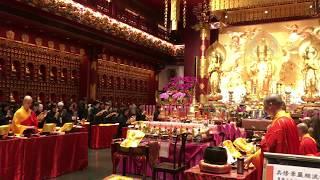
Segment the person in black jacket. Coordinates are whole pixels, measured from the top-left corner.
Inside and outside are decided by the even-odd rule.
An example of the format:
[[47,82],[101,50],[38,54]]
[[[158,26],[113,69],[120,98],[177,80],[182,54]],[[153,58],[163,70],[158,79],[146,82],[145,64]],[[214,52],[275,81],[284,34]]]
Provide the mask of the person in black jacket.
[[57,111],[57,107],[56,104],[50,104],[48,107],[48,109],[46,117],[44,119],[44,123],[52,123],[59,124],[58,120],[55,115],[56,115]]
[[144,105],[140,105],[137,110],[136,113],[136,121],[146,121],[146,114],[145,116],[146,112],[144,110]]
[[161,106],[160,105],[156,105],[155,112],[154,110],[153,117],[153,121],[160,121],[160,118],[159,118],[161,111]]
[[68,122],[72,122],[72,115],[71,117],[69,112],[68,114],[68,111],[64,108],[64,104],[63,102],[59,102],[58,105],[58,110],[55,115],[56,119],[57,117],[58,122],[57,126],[62,126],[66,123]]
[[128,119],[129,119],[129,109],[125,108],[121,109],[119,112],[119,116],[118,114],[116,123],[119,123],[117,137],[121,137],[122,135],[122,128],[125,127],[126,127]]
[[99,123],[99,118],[96,118],[97,113],[100,111],[99,106],[100,108],[100,103],[99,101],[95,101],[92,105],[89,116],[89,120],[91,125],[99,124],[100,122]]

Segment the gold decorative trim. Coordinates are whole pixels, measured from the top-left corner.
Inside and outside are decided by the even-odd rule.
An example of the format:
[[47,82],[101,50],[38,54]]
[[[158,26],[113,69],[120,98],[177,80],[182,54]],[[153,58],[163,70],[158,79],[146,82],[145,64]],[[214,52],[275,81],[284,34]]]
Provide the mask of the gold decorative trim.
[[15,0],[31,6],[39,8],[43,10],[65,18],[72,20],[97,29],[113,35],[143,46],[156,49],[168,54],[175,56],[177,52],[181,51],[182,46],[177,46],[165,40],[163,40],[148,33],[124,23],[112,18],[108,16],[76,2],[72,0]]
[[48,54],[59,55],[63,55],[71,59],[73,59],[76,57],[80,57],[81,55],[64,51],[64,52],[59,51],[55,49],[53,49],[46,47],[42,46],[38,46],[33,44],[28,43],[28,44],[18,41],[12,40],[6,38],[0,37],[0,46],[4,47],[8,47],[16,49],[23,49],[23,51],[31,51]]
[[210,8],[212,13],[218,20],[231,25],[239,24],[244,23],[250,23],[259,21],[274,20],[293,18],[304,17],[314,17],[318,15],[318,11],[316,6],[318,3],[314,0],[277,0],[265,0],[261,1],[253,0],[211,0],[210,4]]

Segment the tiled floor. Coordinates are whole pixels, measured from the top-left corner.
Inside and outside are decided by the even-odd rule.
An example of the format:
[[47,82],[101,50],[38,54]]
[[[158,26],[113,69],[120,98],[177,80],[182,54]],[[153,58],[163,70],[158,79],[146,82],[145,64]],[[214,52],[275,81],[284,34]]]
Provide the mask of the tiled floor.
[[107,176],[109,176],[112,172],[112,166],[110,149],[98,150],[90,150],[89,148],[89,152],[88,156],[89,160],[88,168],[82,171],[79,171],[71,173],[55,178],[55,180],[100,180]]

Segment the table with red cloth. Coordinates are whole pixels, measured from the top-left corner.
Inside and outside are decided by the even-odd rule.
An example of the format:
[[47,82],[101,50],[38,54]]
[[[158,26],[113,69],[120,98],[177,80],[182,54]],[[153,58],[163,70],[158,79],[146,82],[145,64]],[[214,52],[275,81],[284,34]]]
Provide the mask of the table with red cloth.
[[[196,143],[192,142],[186,144],[185,155],[185,160],[187,167],[192,167],[196,165],[203,159],[203,155],[205,150],[210,144],[211,143]],[[137,174],[142,175],[143,173],[142,163],[139,159],[129,158],[126,162],[126,172],[130,174]],[[162,157],[160,154],[159,157],[158,162],[173,162],[174,146],[175,145],[171,144],[170,143],[168,151],[169,156],[167,157]],[[149,163],[148,165],[147,163],[147,176],[152,176],[152,168]],[[120,160],[117,167],[117,171],[121,173],[122,171],[123,163],[122,165],[122,160]],[[160,143],[160,149],[161,147],[161,141]],[[179,147],[177,151],[178,153],[179,151]]]
[[230,173],[224,174],[217,174],[201,172],[199,166],[197,165],[185,171],[184,174],[185,179],[190,180],[236,180],[240,179],[245,180],[256,180],[256,169],[252,169],[246,170],[245,169],[244,174],[237,174],[237,170],[236,169],[232,169]]
[[95,149],[100,149],[109,148],[111,147],[112,139],[117,135],[118,129],[118,125],[116,124],[109,124],[107,125],[92,125],[90,131],[90,148]]
[[20,138],[16,138],[4,140],[0,140],[0,180],[38,180],[52,178],[71,172],[84,169],[88,166],[88,132],[76,132],[63,135],[54,135],[38,137],[34,137],[25,139]]

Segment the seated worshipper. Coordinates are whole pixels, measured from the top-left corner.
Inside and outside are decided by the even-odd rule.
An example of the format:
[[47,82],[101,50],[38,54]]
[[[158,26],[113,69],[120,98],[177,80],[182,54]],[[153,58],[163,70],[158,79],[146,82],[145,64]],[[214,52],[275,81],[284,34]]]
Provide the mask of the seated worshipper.
[[3,104],[1,105],[0,114],[0,127],[1,125],[5,125],[9,124],[12,119],[12,113],[10,107],[10,105],[8,104]]
[[58,121],[57,127],[58,126],[62,126],[66,123],[69,122],[73,121],[72,120],[71,116],[66,112],[68,111],[64,108],[64,104],[63,102],[59,102],[58,105],[58,110],[55,115],[55,117]]
[[121,108],[121,110],[119,110],[119,116],[118,114],[116,123],[119,123],[117,137],[121,137],[122,135],[122,128],[125,127],[126,127],[128,119],[129,119],[129,109],[125,108]]
[[32,110],[31,108],[32,102],[33,101],[31,96],[25,96],[23,100],[23,104],[22,107],[15,112],[12,123],[12,129],[15,134],[21,134],[27,128],[37,128],[38,126],[38,120],[36,115]]
[[87,111],[86,110],[86,105],[84,100],[80,100],[78,104],[78,115],[80,120],[85,119],[87,119],[88,115]]
[[58,120],[55,115],[56,115],[57,111],[57,105],[55,104],[50,104],[48,107],[47,115],[46,116],[44,120],[45,123],[52,123],[59,124]]
[[97,122],[100,123],[106,123],[111,121],[111,119],[109,118],[111,118],[113,114],[111,114],[111,107],[109,103],[100,103],[104,105],[100,105],[100,111],[96,114],[96,118],[95,116]]
[[145,116],[146,112],[144,110],[144,105],[139,105],[139,106],[136,112],[136,121],[146,121],[146,114]]
[[153,117],[153,121],[160,121],[161,106],[160,105],[156,105],[155,112],[154,110]]
[[78,110],[77,105],[76,103],[72,103],[67,110],[67,119],[71,119],[72,122],[77,123],[78,115]]
[[89,112],[89,120],[91,125],[99,124],[101,122],[97,121],[100,119],[98,118],[96,118],[96,114],[100,111],[99,106],[100,108],[100,103],[99,101],[95,101],[92,105]]
[[37,115],[38,123],[38,127],[41,128],[42,128],[44,124],[44,120],[47,114],[46,110],[45,112],[42,104],[38,104],[38,108],[36,112],[34,113]]
[[307,124],[303,123],[301,123],[297,125],[298,129],[298,131],[300,139],[300,145],[299,150],[301,155],[315,155],[318,151],[317,145],[315,140],[310,136],[308,132],[308,128]]
[[37,115],[41,114],[39,112],[39,103],[37,102],[33,102],[32,109],[35,114]]

